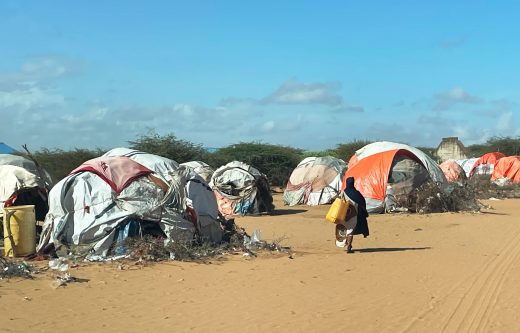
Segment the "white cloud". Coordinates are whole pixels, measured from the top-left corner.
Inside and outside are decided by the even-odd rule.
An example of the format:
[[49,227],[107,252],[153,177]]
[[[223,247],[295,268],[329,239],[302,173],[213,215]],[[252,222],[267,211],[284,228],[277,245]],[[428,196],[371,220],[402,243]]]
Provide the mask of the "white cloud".
[[46,107],[55,106],[59,107],[65,104],[65,98],[61,95],[48,90],[44,90],[36,86],[32,86],[27,88],[10,91],[0,91],[0,109],[5,109],[14,110],[20,112],[25,112],[34,109],[44,108]]
[[434,100],[435,104],[434,107],[434,111],[442,111],[447,110],[458,104],[480,104],[484,102],[482,98],[475,96],[471,95],[462,88],[460,87],[455,87],[448,91],[439,93],[434,95]]
[[301,83],[295,80],[288,80],[279,87],[275,92],[261,100],[262,103],[269,104],[308,104],[334,106],[341,105],[343,101],[342,97],[337,93],[340,88],[340,82],[327,82],[305,83]]
[[497,120],[495,129],[501,132],[507,132],[512,129],[513,117],[513,112],[505,112],[500,115]]
[[356,113],[365,112],[365,110],[363,106],[351,105],[341,105],[331,110],[332,112],[339,113]]
[[84,64],[80,61],[61,56],[53,55],[49,55],[30,58],[23,63],[22,63],[18,71],[8,72],[0,72],[0,90],[6,91],[19,89],[19,87],[27,84],[36,85],[44,85],[52,80],[61,79],[81,72],[84,66]]
[[267,132],[267,133],[271,132],[274,128],[275,124],[274,121],[270,120],[262,124],[262,126],[260,127],[263,132]]

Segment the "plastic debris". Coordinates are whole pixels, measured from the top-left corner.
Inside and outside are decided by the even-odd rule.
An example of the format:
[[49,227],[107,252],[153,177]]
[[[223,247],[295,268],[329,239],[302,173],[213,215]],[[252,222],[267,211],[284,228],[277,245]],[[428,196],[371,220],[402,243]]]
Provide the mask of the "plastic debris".
[[15,277],[32,278],[32,272],[34,271],[33,267],[24,261],[20,262],[14,261],[8,260],[10,259],[0,257],[0,279],[7,278]]

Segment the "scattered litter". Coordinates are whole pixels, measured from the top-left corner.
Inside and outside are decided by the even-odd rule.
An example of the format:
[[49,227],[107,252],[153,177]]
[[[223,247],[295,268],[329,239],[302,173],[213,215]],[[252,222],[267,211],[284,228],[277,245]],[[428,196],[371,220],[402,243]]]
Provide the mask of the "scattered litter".
[[492,197],[487,200],[498,201],[502,200],[494,197]]
[[66,286],[69,282],[70,283],[74,282],[83,283],[91,281],[89,279],[81,278],[74,277],[70,275],[71,274],[67,272],[63,274],[58,276],[57,276],[56,280],[52,283],[52,287],[56,289],[62,286]]
[[6,278],[17,277],[28,278],[32,278],[32,273],[34,272],[34,268],[25,261],[20,262],[18,261],[11,260],[7,258],[0,257],[0,279]]
[[50,260],[48,264],[51,269],[60,271],[61,272],[67,272],[69,268],[68,259],[66,258],[61,257],[59,258]]

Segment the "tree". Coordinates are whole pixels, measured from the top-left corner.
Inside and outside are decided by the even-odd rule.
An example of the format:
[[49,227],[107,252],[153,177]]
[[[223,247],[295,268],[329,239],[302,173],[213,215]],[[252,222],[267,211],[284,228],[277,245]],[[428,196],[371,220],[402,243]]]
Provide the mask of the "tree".
[[498,151],[503,153],[507,156],[520,155],[520,136],[515,138],[511,137],[496,137],[489,138],[484,144],[478,144],[472,145],[467,147],[468,155],[476,157],[482,156],[484,154],[489,152]]
[[301,160],[301,150],[290,147],[268,144],[264,144],[255,142],[249,143],[241,143],[222,148],[208,157],[208,163],[216,167],[230,162],[236,160],[246,163],[254,167],[267,176],[271,184],[282,186],[286,184],[293,170]]
[[130,147],[134,149],[153,154],[159,155],[173,160],[179,163],[181,163],[198,160],[203,162],[209,154],[201,145],[192,143],[188,141],[179,139],[172,133],[161,136],[153,131],[147,134],[139,136],[133,141],[129,141]]
[[346,162],[348,163],[349,159],[354,155],[356,151],[368,144],[372,143],[372,141],[366,140],[354,140],[354,141],[347,143],[342,144],[338,144],[335,150],[337,156],[342,159]]
[[44,148],[44,149],[37,151],[32,154],[41,166],[50,173],[54,181],[56,182],[62,179],[70,173],[74,169],[86,161],[101,156],[105,152],[98,148],[94,150],[82,149],[76,149],[68,151],[57,149],[51,150]]

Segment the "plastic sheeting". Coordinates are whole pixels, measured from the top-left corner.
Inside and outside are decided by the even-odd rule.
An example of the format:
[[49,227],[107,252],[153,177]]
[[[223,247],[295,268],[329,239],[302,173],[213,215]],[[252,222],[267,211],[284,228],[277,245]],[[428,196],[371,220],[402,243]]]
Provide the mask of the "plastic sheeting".
[[215,170],[210,183],[211,188],[214,190],[220,212],[227,218],[238,215],[255,214],[265,211],[270,211],[275,208],[272,203],[272,198],[268,184],[267,177],[259,171],[251,166],[239,161],[233,161]]
[[[198,225],[201,230],[201,236],[213,242],[220,242],[222,233],[218,219],[219,212],[215,195],[212,190],[204,179],[192,170],[188,168],[190,172],[188,173],[185,188],[186,197],[188,206],[195,210],[198,220]],[[179,169],[180,166],[176,161],[160,156],[126,148],[114,148],[103,155],[106,156],[125,156],[141,164],[149,169],[154,171],[153,176],[157,177],[167,183],[172,181],[172,173]],[[209,233],[204,233],[205,229]]]
[[505,178],[509,179],[513,183],[520,183],[520,156],[511,156],[505,157],[500,158],[496,164],[492,175],[490,180],[494,181]]
[[[355,186],[362,194],[365,198],[367,203],[367,210],[370,212],[380,212],[384,211],[384,202],[388,185],[392,186],[394,194],[398,194],[406,193],[419,186],[427,180],[431,178],[432,173],[437,174],[442,172],[436,164],[432,167],[433,171],[427,170],[420,159],[411,151],[404,149],[394,149],[368,155],[361,159],[359,159],[351,166],[347,170],[343,179],[342,190],[345,186],[345,182],[348,177],[354,177],[355,181]],[[446,182],[444,175],[441,176],[436,179],[442,179]]]
[[465,172],[462,166],[461,166],[454,160],[447,160],[440,164],[439,166],[443,172],[448,182],[459,182],[464,180],[467,179],[466,173]]
[[479,158],[469,158],[471,159],[466,159],[456,160],[456,163],[460,165],[463,169],[467,178],[471,177],[470,176],[471,170],[472,172],[473,167],[478,159]]
[[301,161],[293,171],[290,177],[283,196],[284,203],[291,206],[301,204],[313,205],[326,204],[330,203],[341,191],[342,177],[346,167],[346,162],[331,156],[324,157],[308,157]]
[[470,171],[470,176],[474,174],[483,175],[491,175],[493,172],[495,164],[502,158],[506,156],[502,153],[498,152],[491,152],[483,155],[475,162]]
[[[166,193],[147,177],[137,178],[123,189],[119,194],[115,193],[108,183],[92,172],[83,172],[71,175],[61,180],[49,193],[49,212],[46,217],[41,238],[38,247],[38,251],[45,249],[48,245],[53,244],[57,247],[61,245],[70,250],[83,253],[88,253],[88,256],[107,256],[108,252],[115,240],[117,228],[123,225],[130,219],[138,219],[148,221],[157,222],[168,240],[191,239],[195,231],[194,225],[183,218],[182,213],[183,192],[173,190]],[[186,182],[185,175],[177,174],[171,184],[173,189],[175,183],[182,185]]]
[[203,178],[206,183],[209,183],[214,172],[214,170],[207,164],[203,162],[199,161],[191,161],[189,162],[181,163],[182,166],[186,166],[192,170],[201,177]]
[[356,153],[349,159],[348,168],[352,168],[361,160],[372,155],[388,151],[397,150],[401,149],[412,153],[423,165],[428,171],[432,180],[439,184],[446,184],[446,178],[436,162],[423,152],[417,148],[404,144],[385,141],[381,141],[369,144],[356,151]]
[[52,179],[46,170],[37,167],[33,161],[22,156],[5,154],[0,154],[0,209],[3,209],[7,201],[13,198],[14,195],[24,190],[35,188],[39,189],[44,194],[46,188],[50,188],[52,185]]

